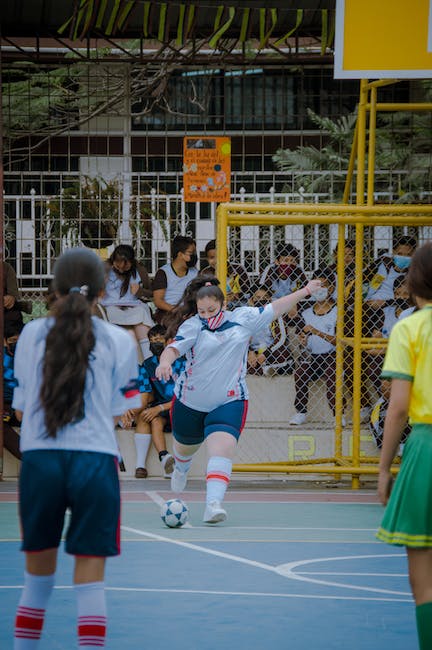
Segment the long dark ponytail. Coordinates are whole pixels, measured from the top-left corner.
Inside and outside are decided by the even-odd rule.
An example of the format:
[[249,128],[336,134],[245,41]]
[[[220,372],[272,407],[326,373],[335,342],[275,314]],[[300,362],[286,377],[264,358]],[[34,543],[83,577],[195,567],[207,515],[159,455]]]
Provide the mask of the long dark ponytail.
[[89,363],[89,356],[96,343],[91,319],[92,303],[104,287],[104,265],[97,255],[88,249],[76,248],[68,251],[61,256],[55,264],[53,287],[57,296],[52,308],[54,323],[47,336],[45,353],[43,361],[40,399],[45,415],[45,423],[48,436],[55,437],[59,429],[72,422],[77,421],[84,416],[84,394],[86,375]]

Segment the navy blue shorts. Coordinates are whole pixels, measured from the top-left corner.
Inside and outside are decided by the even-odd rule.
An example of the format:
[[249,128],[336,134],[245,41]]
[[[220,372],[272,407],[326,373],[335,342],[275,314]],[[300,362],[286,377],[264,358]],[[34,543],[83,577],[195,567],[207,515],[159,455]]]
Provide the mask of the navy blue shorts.
[[120,493],[117,458],[110,454],[94,452],[55,450],[32,450],[23,453],[19,484],[19,506],[23,540],[21,549],[27,552],[35,552],[59,547],[65,522],[66,509],[70,508],[70,515],[67,519],[65,528],[66,552],[75,555],[103,557],[118,555],[120,551]]
[[238,400],[227,403],[218,407],[210,412],[203,412],[192,409],[175,399],[172,406],[172,432],[174,437],[179,443],[192,445],[202,443],[207,436],[216,431],[223,431],[232,435],[238,440],[243,429],[246,420],[248,405],[248,400]]

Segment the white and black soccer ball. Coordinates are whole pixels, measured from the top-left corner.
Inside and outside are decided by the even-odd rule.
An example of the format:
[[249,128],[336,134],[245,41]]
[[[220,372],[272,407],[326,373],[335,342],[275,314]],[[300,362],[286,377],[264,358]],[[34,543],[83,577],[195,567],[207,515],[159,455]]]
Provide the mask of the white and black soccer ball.
[[175,528],[183,526],[187,522],[189,515],[189,511],[187,505],[180,499],[170,499],[162,505],[160,514],[161,518],[165,525],[171,528]]

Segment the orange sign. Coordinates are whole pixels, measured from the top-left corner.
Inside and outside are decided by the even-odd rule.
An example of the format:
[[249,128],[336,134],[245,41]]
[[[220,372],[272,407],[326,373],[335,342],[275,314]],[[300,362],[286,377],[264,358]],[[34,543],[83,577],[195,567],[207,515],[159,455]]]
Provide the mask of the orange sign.
[[185,136],[184,140],[183,153],[183,166],[184,200],[188,202],[225,202],[230,200],[231,150],[231,141],[229,137],[193,137]]

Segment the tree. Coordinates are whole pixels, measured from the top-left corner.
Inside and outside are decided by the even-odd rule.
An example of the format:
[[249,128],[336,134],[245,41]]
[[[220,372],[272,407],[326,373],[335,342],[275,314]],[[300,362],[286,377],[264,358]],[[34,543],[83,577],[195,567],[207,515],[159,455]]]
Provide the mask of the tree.
[[[397,112],[393,113],[380,113],[377,120],[375,168],[389,173],[376,178],[375,191],[389,191],[391,171],[402,170],[406,172],[404,176],[398,175],[402,180],[399,187],[392,188],[397,202],[404,203],[420,202],[424,200],[423,191],[431,191],[432,163],[431,147],[432,141],[432,117],[427,113]],[[295,149],[278,149],[272,158],[279,170],[296,172],[297,183],[308,192],[328,192],[330,178],[335,179],[331,201],[342,197],[357,116],[355,112],[335,120],[317,115],[312,110],[307,109],[310,118],[322,133],[326,143],[321,149],[313,146],[300,146]],[[432,101],[432,83],[425,81],[420,85],[424,102]]]

